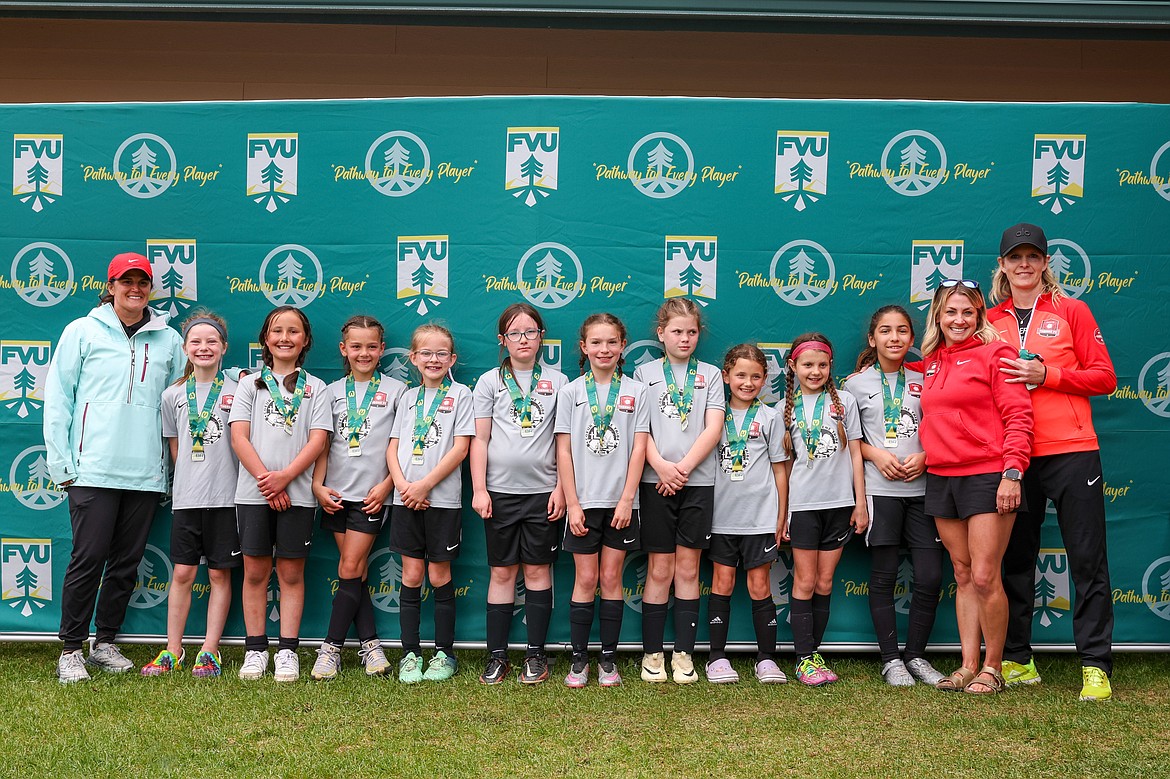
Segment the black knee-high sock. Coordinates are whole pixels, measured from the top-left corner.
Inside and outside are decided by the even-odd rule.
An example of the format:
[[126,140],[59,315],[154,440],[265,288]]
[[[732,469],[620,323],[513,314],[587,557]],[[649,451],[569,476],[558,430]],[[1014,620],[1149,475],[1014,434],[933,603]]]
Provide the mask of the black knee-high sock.
[[730,595],[711,594],[708,601],[708,622],[710,642],[710,661],[724,659],[730,620]]
[[941,583],[943,551],[940,547],[933,549],[911,549],[914,571],[913,593],[910,608],[905,656],[908,660],[923,656],[935,621]]
[[776,609],[773,600],[770,597],[752,601],[752,616],[758,648],[757,657],[757,662],[767,659],[772,659],[776,652],[777,636],[777,620]]
[[674,651],[679,652],[693,653],[696,638],[700,599],[686,599],[676,598],[674,606],[675,638]]
[[816,645],[813,622],[812,600],[798,599],[793,596],[790,600],[790,621],[796,656],[801,659],[809,656],[816,651]]
[[548,629],[551,619],[553,605],[552,588],[540,590],[528,589],[525,601],[525,613],[527,625],[527,645],[526,656],[544,655]]
[[400,624],[400,639],[404,652],[421,654],[420,634],[421,587],[410,587],[403,585],[401,589],[401,594],[399,618]]
[[624,607],[624,601],[620,599],[602,599],[600,607],[600,638],[602,646],[601,659],[612,661],[616,654],[622,622]]
[[595,605],[594,601],[582,602],[570,601],[570,636],[574,658],[588,656],[589,637],[593,622]]
[[814,593],[811,600],[815,647],[819,651],[829,619],[831,594],[822,595]]
[[326,635],[326,642],[336,647],[340,647],[344,644],[346,635],[350,626],[353,622],[359,607],[362,583],[360,578],[339,579],[338,587],[333,600],[331,613]]
[[648,654],[659,653],[663,652],[663,641],[668,609],[667,604],[656,604],[643,601],[642,616],[643,651]]
[[436,650],[440,650],[450,655],[453,651],[455,636],[456,608],[455,603],[455,590],[453,582],[449,581],[445,584],[434,587],[435,600],[434,605],[435,634]]
[[894,594],[899,556],[897,545],[871,547],[871,571],[869,583],[869,607],[883,664],[900,657],[899,650],[894,599]]
[[358,608],[354,618],[354,624],[359,640],[363,643],[378,638],[374,609],[368,586],[368,580],[362,580]]
[[489,603],[487,604],[486,623],[488,649],[492,656],[503,659],[507,657],[508,636],[510,629],[514,607],[513,603]]

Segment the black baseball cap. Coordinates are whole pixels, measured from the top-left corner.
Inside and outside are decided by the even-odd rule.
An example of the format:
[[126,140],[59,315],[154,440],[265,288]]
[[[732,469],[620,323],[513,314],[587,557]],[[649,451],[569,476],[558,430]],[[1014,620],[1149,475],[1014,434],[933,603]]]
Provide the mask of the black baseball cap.
[[1037,247],[1043,254],[1048,255],[1047,240],[1043,229],[1036,225],[1027,223],[1020,223],[1005,230],[1001,238],[999,256],[1004,257],[1011,251],[1021,245],[1031,245]]

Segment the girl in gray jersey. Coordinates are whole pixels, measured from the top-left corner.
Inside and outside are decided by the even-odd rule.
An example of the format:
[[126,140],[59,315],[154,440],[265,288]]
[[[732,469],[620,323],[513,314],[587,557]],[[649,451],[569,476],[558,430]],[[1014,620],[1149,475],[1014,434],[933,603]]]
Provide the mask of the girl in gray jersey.
[[393,485],[385,458],[398,400],[406,385],[379,372],[378,363],[385,349],[383,326],[371,316],[355,315],[342,326],[340,348],[343,359],[343,378],[329,385],[333,427],[330,445],[314,463],[313,492],[322,509],[322,528],[333,532],[339,548],[338,581],[327,633],[310,675],[314,679],[333,679],[340,671],[341,648],[352,623],[360,643],[359,655],[368,676],[382,675],[390,668],[377,635],[372,601],[365,581],[369,553],[382,526]]

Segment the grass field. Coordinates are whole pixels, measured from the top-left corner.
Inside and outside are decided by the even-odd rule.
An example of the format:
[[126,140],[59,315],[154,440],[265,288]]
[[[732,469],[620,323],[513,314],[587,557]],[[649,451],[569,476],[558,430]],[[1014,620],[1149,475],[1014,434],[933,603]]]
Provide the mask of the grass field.
[[[224,678],[197,680],[184,673],[161,679],[97,674],[92,682],[62,687],[53,674],[58,645],[0,643],[0,698],[6,708],[0,777],[82,776],[145,779],[164,776],[447,777],[565,776],[742,777],[802,776],[813,777],[1163,777],[1170,765],[1170,655],[1120,655],[1113,702],[1079,704],[1080,668],[1068,654],[1039,657],[1043,684],[990,697],[940,693],[925,687],[895,690],[882,684],[876,656],[829,656],[843,681],[817,690],[794,684],[766,687],[755,683],[747,657],[732,658],[743,679],[738,685],[648,685],[637,679],[636,656],[623,654],[619,665],[627,683],[620,688],[571,690],[561,686],[567,657],[557,655],[553,681],[530,689],[513,682],[489,688],[478,683],[482,652],[459,652],[463,670],[452,682],[405,687],[394,680],[368,680],[357,666],[355,650],[346,649],[343,677],[325,684],[307,681],[313,651],[301,650],[303,682],[279,686],[270,679],[246,684],[234,678],[243,650],[226,649]],[[139,665],[151,659],[153,647],[128,646],[125,652]],[[935,657],[938,667],[950,671],[956,657]]]

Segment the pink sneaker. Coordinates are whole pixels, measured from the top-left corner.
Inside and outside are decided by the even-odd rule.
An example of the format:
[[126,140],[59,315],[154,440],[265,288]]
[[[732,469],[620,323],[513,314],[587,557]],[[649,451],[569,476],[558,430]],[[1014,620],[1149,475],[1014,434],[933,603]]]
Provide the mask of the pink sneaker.
[[815,656],[800,660],[796,667],[796,675],[798,680],[802,683],[809,686],[819,686],[830,683],[832,680],[828,675],[827,669],[815,662]]
[[817,664],[829,682],[835,682],[839,680],[839,678],[827,665],[822,655],[818,652],[812,656],[813,662]]

